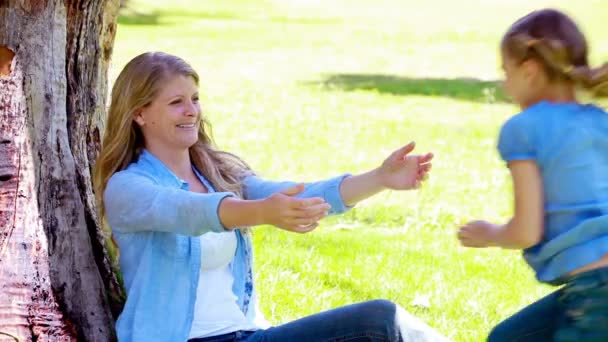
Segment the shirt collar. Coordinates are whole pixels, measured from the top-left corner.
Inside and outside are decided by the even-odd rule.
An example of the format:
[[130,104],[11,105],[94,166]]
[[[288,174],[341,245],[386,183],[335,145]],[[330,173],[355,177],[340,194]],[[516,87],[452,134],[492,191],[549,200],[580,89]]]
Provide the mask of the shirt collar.
[[[181,188],[187,188],[188,183],[174,174],[163,162],[146,149],[143,149],[138,158],[137,165],[145,169],[156,176],[166,180],[170,180],[175,183],[175,185]],[[211,184],[193,165],[192,168],[199,179],[206,187],[210,193],[215,191],[214,187]]]
[[187,183],[183,180],[175,175],[163,162],[151,153],[145,149],[143,149],[138,158],[136,164],[154,175],[164,180],[170,180],[180,187]]

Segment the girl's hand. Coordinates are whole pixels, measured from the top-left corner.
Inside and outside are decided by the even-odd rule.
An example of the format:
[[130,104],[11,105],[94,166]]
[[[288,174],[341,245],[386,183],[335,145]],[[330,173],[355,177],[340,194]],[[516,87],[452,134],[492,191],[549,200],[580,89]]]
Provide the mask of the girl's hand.
[[411,142],[392,153],[377,170],[378,176],[383,187],[395,190],[405,190],[417,188],[422,184],[420,183],[428,178],[428,173],[432,166],[431,161],[433,158],[433,154],[429,153],[422,155],[409,155],[414,149],[415,143]]
[[293,232],[304,233],[311,231],[318,226],[317,222],[328,214],[330,206],[324,199],[319,197],[311,198],[297,198],[293,197],[300,193],[305,189],[302,183],[280,192],[272,195],[261,201],[261,208],[260,213],[262,222],[266,224],[270,224],[285,230]]
[[502,227],[482,220],[476,220],[468,223],[460,228],[457,234],[458,238],[463,246],[480,248],[485,247],[490,247],[495,245],[496,235]]

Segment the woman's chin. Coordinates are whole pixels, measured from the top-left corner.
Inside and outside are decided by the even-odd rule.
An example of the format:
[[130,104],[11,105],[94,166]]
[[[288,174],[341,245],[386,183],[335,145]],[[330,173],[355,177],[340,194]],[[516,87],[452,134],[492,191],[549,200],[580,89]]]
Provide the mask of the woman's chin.
[[198,138],[193,138],[195,139],[188,139],[183,141],[181,145],[182,147],[187,149],[195,145],[198,140]]

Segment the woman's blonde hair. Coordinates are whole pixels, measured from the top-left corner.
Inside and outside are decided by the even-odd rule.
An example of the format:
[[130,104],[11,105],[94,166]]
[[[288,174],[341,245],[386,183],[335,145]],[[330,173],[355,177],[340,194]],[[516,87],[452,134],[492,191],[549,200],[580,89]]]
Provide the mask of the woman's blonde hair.
[[[162,84],[171,78],[180,75],[192,78],[198,86],[199,77],[192,67],[180,58],[163,52],[148,52],[134,58],[122,70],[113,86],[111,98],[101,150],[94,167],[94,186],[102,220],[105,215],[103,195],[109,179],[115,173],[126,168],[131,163],[136,161],[144,146],[144,140],[140,127],[133,121],[137,110],[150,104],[157,95]],[[217,191],[228,191],[242,197],[244,192],[241,185],[242,177],[250,171],[246,163],[235,155],[215,149],[211,134],[211,127],[208,121],[202,116],[198,134],[198,140],[189,150],[192,163],[210,182]],[[107,236],[111,236],[105,224],[104,232]]]
[[594,96],[608,96],[608,63],[598,68],[591,68],[588,63],[588,44],[583,34],[573,20],[562,12],[552,9],[545,9],[534,11],[515,22],[504,36],[501,44],[503,51],[518,62],[522,62],[528,59],[535,59],[543,64],[546,73],[551,80],[570,80],[591,91]]

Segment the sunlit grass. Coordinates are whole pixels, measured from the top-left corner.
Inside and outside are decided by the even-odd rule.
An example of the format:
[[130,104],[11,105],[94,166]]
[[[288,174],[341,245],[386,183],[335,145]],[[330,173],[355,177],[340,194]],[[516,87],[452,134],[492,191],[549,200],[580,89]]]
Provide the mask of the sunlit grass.
[[500,222],[510,217],[512,199],[509,176],[495,150],[496,136],[501,123],[518,110],[499,92],[500,73],[496,46],[507,25],[533,8],[548,6],[565,9],[579,21],[591,44],[593,62],[608,61],[608,36],[604,34],[608,8],[602,1],[531,1],[466,0],[462,1],[362,0],[268,0],[174,1],[169,4],[159,1],[132,1],[119,20],[110,79],[114,79],[127,61],[143,51],[160,50],[182,56],[200,73],[205,114],[212,120],[217,145],[240,155],[266,178],[308,181],[343,173],[364,171],[379,164],[390,151],[414,139],[419,151],[433,151],[436,155],[431,178],[419,192],[385,192],[360,204],[347,214],[325,220],[315,232],[305,235],[288,234],[269,227],[255,228],[256,275],[262,310],[271,322],[277,324],[337,306],[375,298],[393,299],[455,341],[481,341],[495,324],[519,308],[548,292],[550,288],[538,285],[516,251],[468,250],[459,246],[454,236],[458,225],[472,219],[483,218]]

